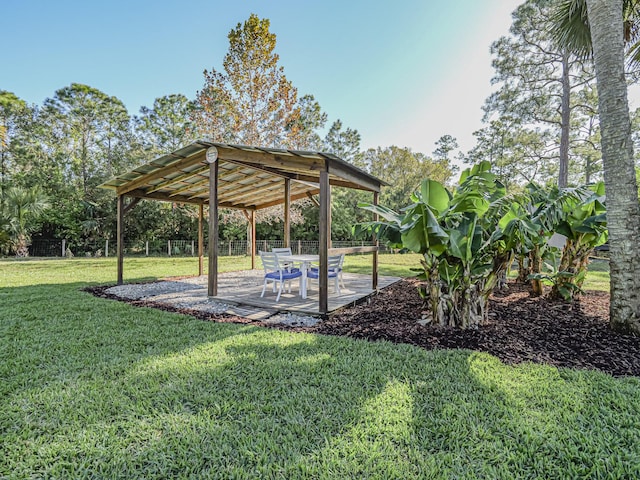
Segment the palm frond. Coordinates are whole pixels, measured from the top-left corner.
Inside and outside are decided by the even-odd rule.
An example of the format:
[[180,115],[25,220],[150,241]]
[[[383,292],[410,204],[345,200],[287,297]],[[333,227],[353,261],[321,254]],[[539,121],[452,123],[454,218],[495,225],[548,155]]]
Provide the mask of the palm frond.
[[562,0],[557,6],[552,16],[554,27],[551,33],[554,40],[561,49],[566,49],[580,59],[584,60],[589,59],[592,55],[592,46],[589,22],[587,12],[586,0]]

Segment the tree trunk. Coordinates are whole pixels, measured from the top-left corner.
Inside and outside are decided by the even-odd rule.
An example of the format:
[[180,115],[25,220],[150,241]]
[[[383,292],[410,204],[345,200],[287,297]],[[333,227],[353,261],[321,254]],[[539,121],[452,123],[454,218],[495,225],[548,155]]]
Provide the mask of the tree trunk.
[[[531,273],[533,274],[542,272],[542,258],[541,251],[540,247],[536,245],[533,250],[529,254],[529,264]],[[534,296],[541,296],[543,293],[543,285],[541,280],[537,279],[531,279],[532,292]]]
[[640,280],[639,260],[637,248],[640,230],[640,213],[638,207],[638,197],[635,173],[626,82],[624,72],[624,58],[622,0],[586,0],[592,40],[598,92],[607,210],[610,250],[610,271],[611,285],[610,324],[613,329],[625,332],[640,334],[639,294]]
[[573,240],[567,239],[562,254],[558,272],[565,272],[570,273],[574,276],[568,277],[558,277],[551,290],[550,297],[554,299],[563,299],[571,301],[580,293],[578,289],[582,287],[587,272],[587,268],[589,261],[589,257],[593,251],[593,247],[589,243],[584,243],[579,240]]
[[476,285],[472,285],[467,288],[452,292],[442,292],[439,297],[439,301],[434,315],[434,319],[439,325],[460,328],[462,329],[475,328],[486,323],[488,318],[488,295],[484,295],[480,293],[479,289]]
[[15,247],[16,257],[21,258],[25,258],[29,256],[28,243],[29,245],[29,239],[26,234],[22,233],[17,233],[15,240]]
[[[428,299],[429,308],[432,314],[432,320],[440,322],[442,320],[437,313],[440,307],[441,297],[441,290],[440,279],[438,269],[438,263],[436,258],[429,254],[425,254],[421,260],[421,263],[425,273],[425,287],[420,287],[420,293],[422,297]],[[444,323],[439,324],[444,325]]]
[[529,253],[524,253],[520,252],[517,256],[518,266],[518,272],[517,281],[526,284],[530,282],[528,277],[531,273],[531,263]]
[[[586,155],[585,170],[585,184],[591,184],[591,178],[592,170],[595,171],[593,166],[595,162],[594,161],[591,153]],[[592,116],[589,121],[589,126],[587,138],[591,138],[593,134],[594,130],[594,119]]]
[[569,54],[566,50],[562,55],[562,83],[561,114],[561,133],[559,155],[559,165],[558,188],[566,188],[568,184],[569,148],[570,114],[571,113],[570,102],[571,87],[569,73],[570,68],[569,61]]
[[449,290],[448,285],[440,282],[438,293],[437,302],[432,308],[434,319],[439,325],[465,329],[474,328],[487,323],[488,317],[488,298],[496,282],[495,271],[493,279],[480,280],[472,283],[470,272],[466,270],[460,282],[455,284],[455,290]]

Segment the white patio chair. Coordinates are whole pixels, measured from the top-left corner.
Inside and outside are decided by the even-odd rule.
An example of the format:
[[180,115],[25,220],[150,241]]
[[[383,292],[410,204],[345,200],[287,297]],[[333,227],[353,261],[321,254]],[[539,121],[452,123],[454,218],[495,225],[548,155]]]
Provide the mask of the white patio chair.
[[[344,283],[343,274],[343,265],[345,257],[345,256],[345,254],[338,255],[342,258],[341,259],[338,269],[340,284],[342,288],[346,288]],[[318,271],[319,267],[316,263],[311,266],[311,270]]]
[[259,254],[261,258],[265,273],[263,287],[261,297],[264,297],[268,281],[273,281],[273,291],[275,292],[276,286],[279,282],[278,294],[275,301],[278,302],[283,291],[285,282],[289,281],[288,292],[291,293],[291,279],[302,277],[302,272],[298,269],[294,268],[290,269],[285,268],[278,259],[277,254],[272,252],[264,252],[260,251]]
[[[272,247],[271,252],[281,256],[288,256],[292,255],[292,249],[288,247],[284,247],[286,248],[273,248]],[[295,262],[285,261],[282,264],[286,267],[290,269],[291,268],[298,268],[301,266]]]
[[[338,255],[334,256],[328,256],[328,279],[334,278],[334,287],[337,294],[339,295],[341,294],[340,285],[340,279],[342,271],[342,265],[344,261],[344,255]],[[319,267],[315,266],[308,270],[307,274],[307,278],[319,280]]]

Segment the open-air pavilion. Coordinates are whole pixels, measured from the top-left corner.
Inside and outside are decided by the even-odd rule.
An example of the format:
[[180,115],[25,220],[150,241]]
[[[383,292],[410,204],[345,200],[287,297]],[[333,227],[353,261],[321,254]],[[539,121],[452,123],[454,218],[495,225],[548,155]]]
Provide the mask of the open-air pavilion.
[[[383,181],[359,169],[330,153],[312,152],[234,145],[204,141],[197,141],[187,146],[114,178],[101,186],[115,191],[117,198],[117,283],[123,284],[124,250],[124,215],[143,199],[199,205],[198,253],[199,275],[203,274],[204,206],[209,205],[208,239],[208,297],[234,301],[228,289],[219,291],[218,259],[218,208],[229,208],[242,210],[250,225],[251,266],[256,269],[256,210],[282,204],[284,208],[284,245],[290,247],[290,206],[292,201],[309,197],[319,206],[318,240],[319,268],[317,313],[326,314],[333,310],[329,305],[328,255],[363,253],[372,253],[372,272],[368,288],[359,288],[358,293],[346,301],[351,303],[376,291],[379,285],[378,266],[378,245],[374,238],[374,245],[331,249],[331,187],[336,186],[372,192],[372,203],[377,204]],[[286,308],[296,309],[290,300]],[[125,203],[125,197],[130,197],[129,203]],[[342,306],[340,301],[333,306]]]

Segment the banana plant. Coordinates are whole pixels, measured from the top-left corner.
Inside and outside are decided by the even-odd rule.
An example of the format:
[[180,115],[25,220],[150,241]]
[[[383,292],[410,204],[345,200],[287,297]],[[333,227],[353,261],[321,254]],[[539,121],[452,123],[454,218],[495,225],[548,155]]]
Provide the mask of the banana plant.
[[599,182],[582,190],[581,198],[577,201],[567,204],[562,218],[554,231],[566,237],[566,242],[561,255],[559,267],[552,282],[550,297],[569,301],[582,292],[581,288],[586,276],[589,258],[593,253],[594,248],[606,242],[608,238],[605,201],[605,191],[603,182]]
[[360,227],[384,235],[395,247],[403,247],[422,255],[418,278],[424,281],[419,291],[428,301],[433,320],[441,325],[469,328],[474,328],[488,320],[488,298],[496,283],[513,259],[513,251],[531,226],[526,221],[526,212],[519,203],[506,196],[505,188],[491,172],[490,162],[483,162],[462,172],[458,186],[453,193],[437,181],[427,179],[422,182],[420,190],[411,196],[411,204],[398,213],[385,207],[360,203],[361,207],[380,215],[384,220],[366,223]]

